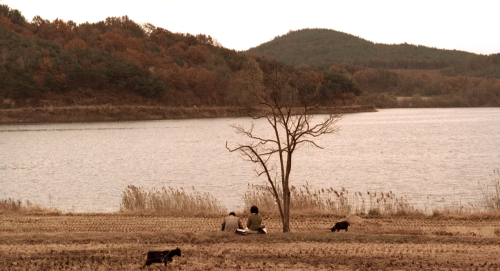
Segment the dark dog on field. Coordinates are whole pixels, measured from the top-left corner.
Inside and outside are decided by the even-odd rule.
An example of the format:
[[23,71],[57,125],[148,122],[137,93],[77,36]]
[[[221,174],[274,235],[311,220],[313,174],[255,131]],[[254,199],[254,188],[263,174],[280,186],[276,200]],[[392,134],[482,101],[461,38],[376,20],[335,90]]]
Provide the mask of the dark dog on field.
[[147,254],[147,258],[146,263],[140,268],[143,268],[150,265],[154,263],[164,263],[165,267],[166,267],[168,262],[172,262],[172,258],[175,256],[181,256],[181,249],[177,248],[173,250],[159,251],[149,251]]
[[346,232],[348,231],[348,227],[350,226],[349,222],[345,221],[340,221],[342,222],[337,222],[331,229],[332,232],[335,232],[335,230],[340,231],[341,229],[346,231]]

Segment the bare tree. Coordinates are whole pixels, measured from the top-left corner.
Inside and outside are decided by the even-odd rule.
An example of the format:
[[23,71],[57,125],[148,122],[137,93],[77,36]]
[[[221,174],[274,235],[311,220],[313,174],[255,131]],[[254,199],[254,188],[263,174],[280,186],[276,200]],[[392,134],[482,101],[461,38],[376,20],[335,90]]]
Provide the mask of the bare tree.
[[265,119],[273,131],[273,136],[267,136],[261,131],[256,131],[253,122],[250,128],[235,124],[231,125],[237,133],[249,139],[249,143],[239,144],[229,147],[226,141],[226,148],[231,152],[239,152],[247,160],[256,164],[256,171],[259,176],[266,176],[270,191],[276,201],[282,220],[283,232],[290,232],[290,174],[292,170],[293,155],[300,146],[307,145],[322,148],[315,143],[314,139],[322,135],[335,133],[340,129],[336,124],[342,116],[336,113],[325,115],[321,121],[314,121],[314,114],[320,105],[319,92],[321,85],[321,80],[305,79],[293,70],[285,68],[276,68],[264,76],[265,85],[258,82],[252,82],[250,89],[253,95],[258,101],[265,113],[258,114],[250,116],[255,120]]

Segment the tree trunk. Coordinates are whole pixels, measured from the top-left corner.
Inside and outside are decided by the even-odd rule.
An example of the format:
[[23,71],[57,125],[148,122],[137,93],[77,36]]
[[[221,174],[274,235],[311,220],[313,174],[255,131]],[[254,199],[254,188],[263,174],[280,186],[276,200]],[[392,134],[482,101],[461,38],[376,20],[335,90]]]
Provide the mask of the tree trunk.
[[290,191],[287,184],[287,186],[283,188],[283,194],[284,208],[283,221],[282,219],[283,228],[283,232],[285,233],[290,232],[290,222],[289,224],[290,218]]

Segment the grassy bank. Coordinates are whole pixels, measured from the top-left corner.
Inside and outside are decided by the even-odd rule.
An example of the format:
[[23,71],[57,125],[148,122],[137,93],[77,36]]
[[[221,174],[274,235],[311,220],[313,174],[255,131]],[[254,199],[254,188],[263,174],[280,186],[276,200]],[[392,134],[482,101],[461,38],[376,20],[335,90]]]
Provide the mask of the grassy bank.
[[[247,206],[258,201],[268,235],[241,235],[220,232],[222,220],[227,214],[210,194],[171,189],[147,190],[130,185],[122,194],[122,211],[114,213],[62,213],[26,202],[9,199],[0,201],[0,265],[7,270],[137,270],[144,264],[147,251],[181,248],[182,257],[175,257],[167,270],[345,270],[499,270],[500,247],[500,214],[494,205],[489,206],[490,211],[478,210],[468,213],[458,209],[453,212],[428,215],[406,209],[407,201],[390,193],[381,193],[352,196],[344,189],[337,191],[333,189],[310,191],[307,186],[291,190],[296,200],[290,221],[292,233],[282,234],[281,219],[270,202],[268,207],[265,187],[250,187],[244,199]],[[346,219],[351,225],[348,232],[343,231],[332,233],[330,229],[334,223]],[[367,204],[372,201],[368,214],[351,214],[360,211],[360,202],[353,201],[355,197],[365,198]],[[488,192],[484,199],[497,200],[497,194]],[[245,222],[248,216],[247,212],[241,211],[236,214]],[[152,270],[161,269],[162,265],[155,264]]]
[[[60,107],[21,108],[9,109],[0,109],[0,123],[4,124],[13,123],[52,123],[75,122],[94,122],[117,121],[129,121],[152,120],[203,118],[237,117],[248,116],[249,113],[255,114],[260,113],[259,109],[252,109],[232,107],[175,107],[153,106],[126,106],[102,105],[100,106],[82,106]],[[317,111],[318,114],[333,113],[331,112],[340,113],[375,112],[375,106],[346,106],[334,108],[325,107]]]

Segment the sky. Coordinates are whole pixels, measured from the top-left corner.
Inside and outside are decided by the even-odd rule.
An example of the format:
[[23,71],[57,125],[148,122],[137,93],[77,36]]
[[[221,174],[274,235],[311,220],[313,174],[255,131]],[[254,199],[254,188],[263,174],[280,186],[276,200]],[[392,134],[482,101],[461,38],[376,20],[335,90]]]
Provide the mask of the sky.
[[221,45],[227,48],[243,51],[269,41],[292,30],[308,28],[323,28],[344,32],[376,43],[393,44],[407,43],[416,45],[484,54],[500,53],[500,0],[0,0],[0,4],[8,5],[12,9],[18,9],[29,22],[37,15],[50,21],[58,18],[66,21],[71,20],[77,23],[104,21],[107,17],[120,17],[126,15],[137,24],[149,23],[176,33],[204,34],[216,39]]

